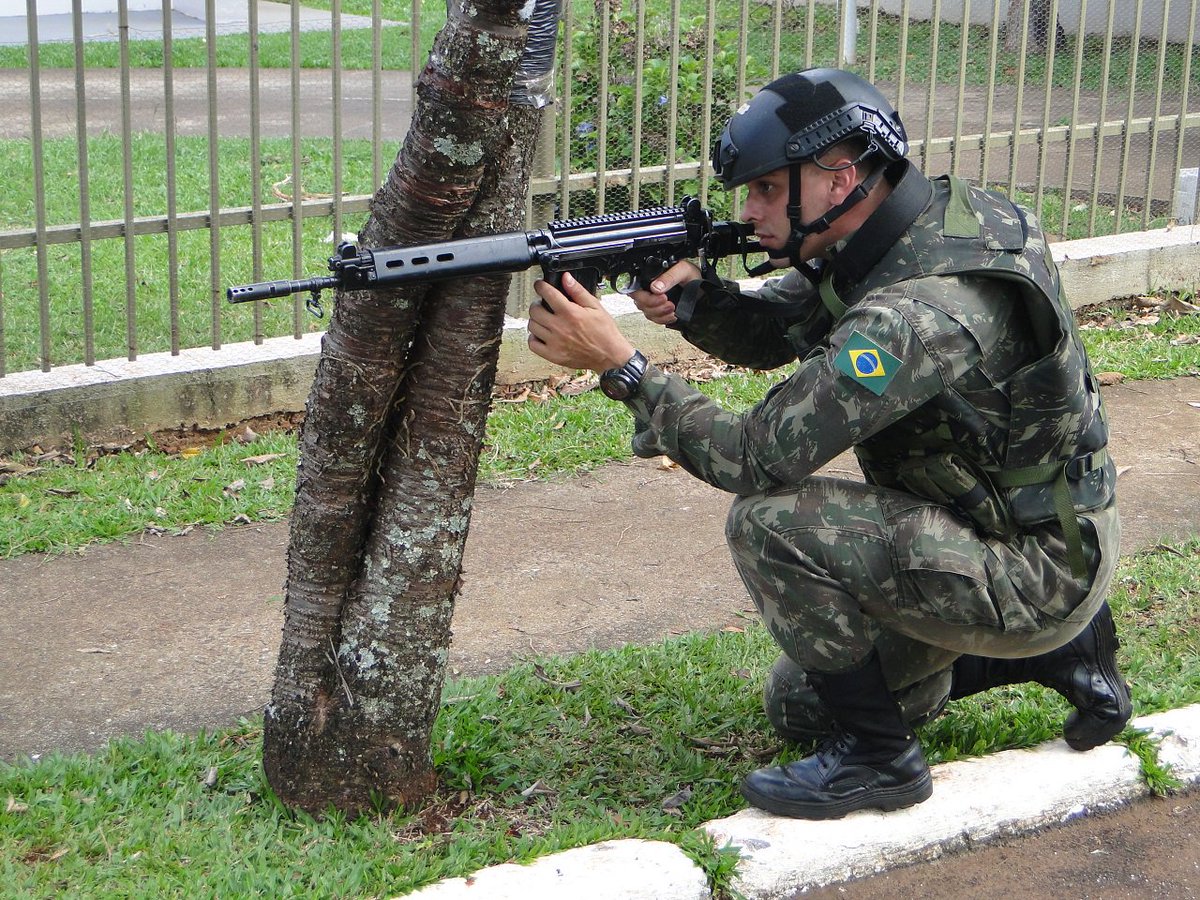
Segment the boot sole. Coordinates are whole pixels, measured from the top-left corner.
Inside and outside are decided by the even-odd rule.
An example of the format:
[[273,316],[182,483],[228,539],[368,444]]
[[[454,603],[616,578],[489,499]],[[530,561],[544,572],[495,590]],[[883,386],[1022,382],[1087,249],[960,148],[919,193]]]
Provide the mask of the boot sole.
[[911,782],[889,788],[876,788],[847,798],[822,802],[790,801],[762,794],[750,787],[743,781],[741,791],[744,798],[755,807],[776,815],[793,818],[817,820],[838,819],[852,812],[865,809],[892,811],[915,805],[927,800],[932,794],[932,774],[927,771]]

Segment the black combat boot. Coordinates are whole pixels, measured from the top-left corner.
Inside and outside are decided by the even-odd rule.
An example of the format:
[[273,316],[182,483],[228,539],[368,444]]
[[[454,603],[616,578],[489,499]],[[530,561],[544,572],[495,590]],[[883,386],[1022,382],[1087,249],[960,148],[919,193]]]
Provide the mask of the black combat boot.
[[1119,644],[1109,604],[1104,603],[1086,628],[1070,642],[1052,651],[1024,659],[997,659],[964,655],[955,661],[950,699],[959,699],[996,686],[1033,682],[1052,688],[1066,698],[1075,708],[1064,721],[1064,739],[1073,750],[1086,751],[1109,741],[1124,728],[1132,714],[1131,691],[1117,669],[1116,654]]
[[877,657],[873,652],[864,665],[855,671],[838,674],[809,674],[809,680],[836,723],[836,734],[820,746],[813,755],[790,764],[762,769],[747,775],[741,786],[742,794],[751,804],[774,814],[805,819],[836,819],[858,809],[894,810],[922,802],[932,794],[932,777],[917,739],[903,719],[900,709],[887,686]]
[[[780,654],[764,681],[763,709],[775,732],[785,739],[797,743],[818,742],[828,737],[835,731],[832,717],[810,684],[805,671],[785,654]],[[905,721],[913,728],[923,725],[940,714],[948,702],[952,675],[950,669],[936,673],[893,692]]]

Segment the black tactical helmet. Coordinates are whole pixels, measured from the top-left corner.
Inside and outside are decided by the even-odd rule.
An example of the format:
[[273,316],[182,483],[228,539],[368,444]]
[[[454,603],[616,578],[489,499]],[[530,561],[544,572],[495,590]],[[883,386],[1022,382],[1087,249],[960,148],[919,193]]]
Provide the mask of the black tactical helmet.
[[867,140],[867,149],[860,160],[879,152],[890,162],[905,157],[908,147],[906,133],[898,114],[874,86],[849,71],[820,67],[783,76],[770,83],[732,116],[720,138],[713,144],[712,163],[718,181],[726,188],[734,188],[775,170],[808,160],[841,141],[860,135]]

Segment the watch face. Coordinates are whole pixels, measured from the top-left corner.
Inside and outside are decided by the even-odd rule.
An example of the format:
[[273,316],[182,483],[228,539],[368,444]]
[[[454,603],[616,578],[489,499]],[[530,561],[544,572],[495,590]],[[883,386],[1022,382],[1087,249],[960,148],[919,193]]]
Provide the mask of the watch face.
[[618,400],[625,400],[632,396],[639,386],[647,365],[647,360],[639,351],[635,351],[633,357],[622,367],[607,370],[602,373],[599,381],[602,392],[611,399]]
[[612,400],[623,400],[628,398],[632,392],[631,386],[622,373],[606,373],[600,378],[600,387],[603,393]]

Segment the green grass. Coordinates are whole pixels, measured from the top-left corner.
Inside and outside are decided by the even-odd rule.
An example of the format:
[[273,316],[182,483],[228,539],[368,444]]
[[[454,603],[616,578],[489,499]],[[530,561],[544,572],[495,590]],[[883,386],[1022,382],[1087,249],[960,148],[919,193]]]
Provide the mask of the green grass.
[[[0,490],[0,559],[31,552],[66,552],[94,543],[129,538],[149,528],[173,533],[193,527],[216,527],[236,521],[270,521],[289,514],[295,489],[296,439],[292,434],[268,433],[246,446],[227,437],[214,447],[186,455],[148,450],[100,456],[80,446],[69,459],[18,457]],[[480,461],[480,481],[494,483],[574,475],[630,456],[631,419],[625,409],[592,390],[576,396],[554,397],[543,402],[496,403],[489,418],[486,443]],[[1116,327],[1133,314],[1123,309],[1092,309],[1087,310],[1091,321],[1116,320],[1104,328],[1085,328],[1081,332],[1097,372],[1120,372],[1130,379],[1161,378],[1200,374],[1200,315],[1161,316],[1156,324]],[[739,410],[754,404],[787,369],[771,373],[734,372],[699,386],[728,408]],[[263,463],[245,462],[263,456],[276,457]]]
[[[382,0],[380,19],[400,24],[381,28],[381,56],[383,69],[408,69],[411,65],[411,4],[400,0]],[[372,29],[342,29],[340,47],[344,69],[373,69],[373,40]],[[328,68],[332,63],[331,32],[319,31],[302,31],[298,39],[301,68]],[[285,68],[291,65],[292,41],[289,33],[261,33],[258,38],[260,65],[264,68]],[[249,36],[245,34],[218,34],[214,54],[218,68],[249,66],[250,54]],[[172,63],[182,69],[208,66],[208,47],[204,38],[175,38],[172,42]],[[129,45],[130,67],[158,69],[164,65],[164,46],[162,40],[130,40]],[[120,47],[117,41],[90,41],[84,47],[84,66],[90,68],[120,68]],[[428,53],[434,36],[445,22],[445,3],[439,0],[422,3],[420,23],[422,54]],[[75,68],[75,51],[72,43],[40,44],[38,55],[41,68]],[[27,68],[30,62],[27,46],[0,47],[0,68]],[[371,17],[371,0],[350,0],[341,4],[343,13]],[[329,0],[305,0],[304,7],[329,10]]]
[[[517,861],[610,838],[638,837],[675,842],[706,869],[716,888],[727,888],[734,861],[694,830],[702,823],[745,807],[736,786],[747,770],[804,754],[808,748],[782,745],[770,732],[760,707],[761,678],[778,653],[763,628],[749,622],[743,631],[689,635],[658,644],[519,663],[503,675],[448,682],[431,744],[442,786],[423,810],[346,820],[336,815],[320,820],[283,810],[261,775],[259,721],[196,737],[165,733],[115,741],[97,754],[59,755],[0,767],[0,874],[8,897],[93,896],[391,896],[444,877],[465,875],[488,864]],[[1120,665],[1133,683],[1137,712],[1144,714],[1200,701],[1200,626],[1197,584],[1200,544],[1193,540],[1173,548],[1158,548],[1121,561],[1111,600],[1123,638]],[[953,704],[919,733],[930,760],[939,762],[1040,743],[1058,735],[1068,705],[1057,695],[1036,685],[999,689]],[[1129,729],[1122,737],[1147,761],[1148,780],[1162,789],[1173,777],[1156,760],[1153,745]],[[663,811],[663,801],[688,788],[692,795],[674,814]],[[521,794],[539,782],[545,793]]]
[[[95,240],[91,245],[94,359],[124,358],[128,350],[130,329],[135,330],[138,354],[171,350],[173,341],[183,348],[211,346],[215,305],[221,343],[252,340],[256,326],[250,306],[230,306],[223,297],[227,285],[274,278],[293,278],[291,221],[265,222],[257,260],[250,227],[226,227],[219,231],[216,296],[208,230],[180,231],[177,250],[178,310],[173,316],[170,301],[171,256],[166,234],[138,236],[132,240],[135,311],[132,323],[127,313],[124,240]],[[3,308],[4,352],[9,373],[39,368],[42,350],[36,253],[31,249],[5,251],[0,270],[0,304]],[[84,362],[86,351],[80,245],[60,244],[47,248],[48,292],[51,307],[50,358],[54,365]],[[88,140],[92,221],[123,219],[122,143],[118,135],[100,135]],[[79,219],[79,178],[75,142],[66,138],[45,142],[46,175],[45,207],[48,225],[68,224]],[[165,142],[160,136],[141,132],[132,142],[134,216],[166,215]],[[13,174],[11,190],[0,193],[0,228],[21,228],[34,220],[32,164],[27,141],[0,141],[0,167]],[[208,209],[208,139],[180,137],[176,148],[178,210]],[[249,207],[252,195],[249,140],[222,139],[218,189],[222,207]],[[329,140],[301,140],[302,192],[311,195],[331,192],[332,145]],[[260,186],[265,203],[279,203],[271,188],[291,174],[291,140],[269,139],[262,141]],[[301,253],[309,274],[326,274],[325,261],[333,251],[330,218],[304,220]],[[370,142],[346,141],[344,147],[344,189],[350,194],[369,194],[372,189]],[[292,302],[266,303],[261,329],[268,337],[294,333]],[[343,232],[355,232],[364,218],[360,214],[344,219]],[[324,326],[304,313],[301,327],[311,331]],[[291,186],[280,188],[290,198]]]
[[[1200,375],[1200,316],[1160,314],[1145,310],[1139,313],[1120,308],[1102,306],[1087,310],[1090,320],[1106,322],[1104,326],[1085,327],[1081,332],[1095,372],[1118,372],[1130,380],[1167,378],[1182,375]],[[1194,303],[1195,298],[1188,294],[1184,299]]]

